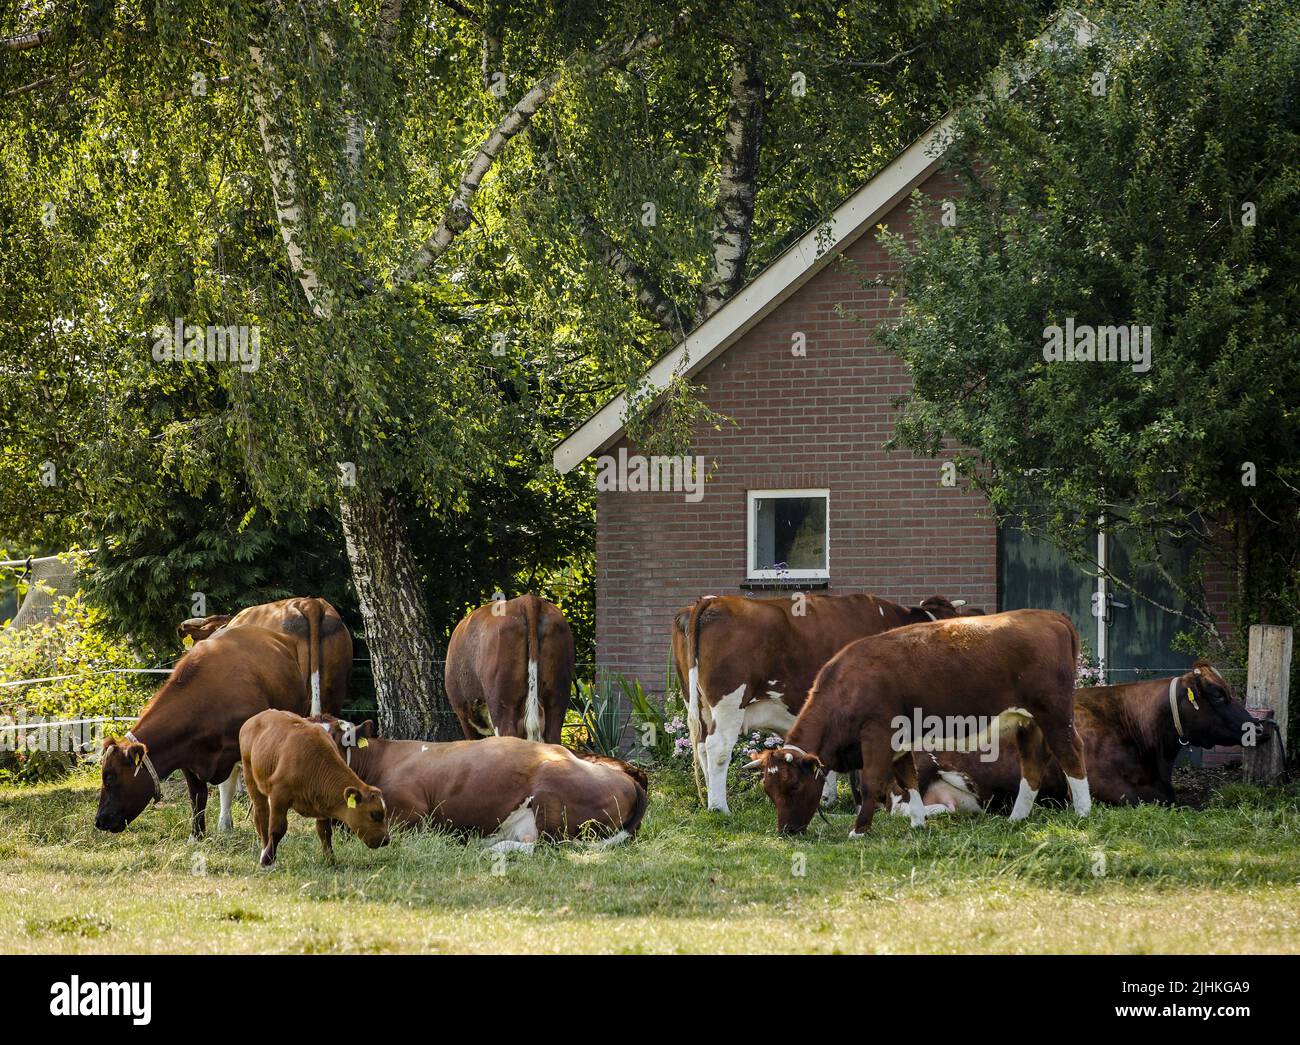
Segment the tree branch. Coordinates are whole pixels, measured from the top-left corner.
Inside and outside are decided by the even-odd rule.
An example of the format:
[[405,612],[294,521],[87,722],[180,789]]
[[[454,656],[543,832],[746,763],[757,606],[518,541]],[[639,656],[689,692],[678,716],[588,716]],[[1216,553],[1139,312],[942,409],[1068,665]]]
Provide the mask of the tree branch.
[[659,46],[691,21],[692,17],[687,11],[675,16],[663,30],[649,30],[639,34],[620,46],[605,45],[589,53],[572,56],[551,73],[541,79],[506,112],[496,127],[475,153],[466,166],[450,203],[434,233],[428,237],[415,253],[397,269],[392,278],[393,286],[401,286],[429,267],[443,255],[457,236],[471,225],[471,205],[485,177],[510,141],[529,126],[534,116],[553,95],[566,74],[591,79],[611,69],[623,67],[634,58]]

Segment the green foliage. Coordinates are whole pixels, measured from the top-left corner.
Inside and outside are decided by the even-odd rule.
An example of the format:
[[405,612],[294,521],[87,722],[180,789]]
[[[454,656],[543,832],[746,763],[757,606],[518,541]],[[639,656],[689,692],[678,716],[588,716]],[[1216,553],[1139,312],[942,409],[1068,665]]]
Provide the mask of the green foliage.
[[[991,91],[963,108],[950,158],[963,187],[954,228],[918,204],[919,239],[911,252],[897,236],[889,244],[904,266],[896,289],[906,298],[902,323],[880,336],[908,362],[915,381],[897,428],[897,443],[930,455],[956,442],[958,466],[1002,517],[1033,516],[1033,524],[1083,560],[1087,555],[1085,524],[1099,516],[1174,587],[1180,555],[1189,542],[1199,549],[1198,573],[1230,571],[1243,582],[1236,634],[1250,621],[1300,622],[1300,414],[1300,339],[1293,319],[1300,308],[1300,104],[1300,10],[1293,1],[1266,6],[1235,0],[1128,0],[1105,7],[1091,45],[1038,47],[1023,65],[1028,78],[1011,93]],[[1045,328],[1069,319],[1090,325],[1150,324],[1154,342],[1151,369],[1137,372],[1128,363],[1046,362]],[[1203,591],[1187,590],[1207,642],[1218,642]],[[1257,484],[1242,482],[1249,463]]]
[[590,683],[583,680],[576,680],[569,710],[571,725],[566,734],[565,743],[607,757],[620,757],[620,743],[624,727],[623,708],[620,696],[624,688],[622,680],[602,676]]

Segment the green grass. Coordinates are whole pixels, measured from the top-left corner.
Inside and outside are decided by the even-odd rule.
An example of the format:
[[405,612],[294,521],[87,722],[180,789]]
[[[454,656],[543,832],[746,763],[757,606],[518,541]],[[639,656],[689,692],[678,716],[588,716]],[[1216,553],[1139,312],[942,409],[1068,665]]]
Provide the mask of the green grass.
[[846,802],[802,839],[777,838],[772,809],[752,780],[736,781],[731,818],[700,811],[688,778],[674,771],[655,774],[646,824],[633,845],[603,851],[581,844],[543,847],[496,862],[480,849],[434,833],[406,834],[381,851],[336,834],[337,864],[326,866],[310,823],[294,815],[275,870],[256,869],[256,839],[244,805],[238,805],[234,834],[212,834],[198,846],[188,840],[188,804],[177,781],[169,782],[166,805],[147,811],[120,836],[93,830],[97,782],[87,771],[59,784],[0,791],[0,952],[339,952],[1300,952],[1300,793],[1234,786],[1203,811],[1097,808],[1087,822],[1066,811],[1038,809],[1026,824],[991,816],[945,817],[913,831],[901,817],[879,816],[868,840],[846,839],[853,818]]

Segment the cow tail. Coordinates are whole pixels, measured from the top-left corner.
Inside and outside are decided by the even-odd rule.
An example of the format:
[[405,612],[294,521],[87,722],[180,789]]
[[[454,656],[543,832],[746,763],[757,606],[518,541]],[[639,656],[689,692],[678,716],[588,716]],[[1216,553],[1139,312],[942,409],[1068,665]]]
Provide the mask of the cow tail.
[[704,794],[699,767],[698,748],[701,729],[698,655],[699,647],[700,613],[707,604],[707,599],[698,598],[693,606],[687,623],[686,636],[688,679],[688,695],[687,716],[690,741],[693,778],[699,800],[704,803]]
[[306,609],[308,628],[308,649],[309,671],[308,684],[311,712],[313,716],[322,714],[322,688],[320,675],[322,658],[321,641],[321,626],[324,613],[321,599],[310,599]]
[[532,596],[527,596],[523,599],[525,614],[525,668],[527,684],[525,712],[525,737],[531,741],[541,741],[543,737],[543,719],[539,691],[539,665],[540,643],[538,600]]
[[622,825],[622,830],[626,831],[629,837],[635,838],[645,814],[648,802],[648,791],[638,780],[636,788],[636,799],[632,810],[629,816]]

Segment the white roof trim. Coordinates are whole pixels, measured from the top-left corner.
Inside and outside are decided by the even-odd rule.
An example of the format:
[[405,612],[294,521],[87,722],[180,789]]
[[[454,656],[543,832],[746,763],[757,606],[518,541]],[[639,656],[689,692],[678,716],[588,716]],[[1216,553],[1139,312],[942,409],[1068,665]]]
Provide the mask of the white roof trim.
[[[750,282],[648,369],[641,379],[637,396],[657,397],[678,372],[689,378],[712,362],[860,236],[874,226],[938,168],[949,145],[955,117],[951,113],[928,130],[842,204],[831,215],[776,258]],[[552,460],[557,471],[566,474],[590,456],[606,449],[622,435],[626,422],[627,396],[620,393],[591,416],[585,423],[555,447]],[[1092,25],[1075,13],[1067,12],[1053,22],[1070,24],[1080,45],[1092,38]],[[1005,90],[1009,81],[1022,79],[1024,74],[999,72],[995,89]],[[1050,38],[1051,29],[1038,39],[1042,42]]]
[[[654,363],[642,378],[638,395],[658,396],[678,372],[690,377],[705,367],[789,297],[906,197],[940,165],[953,120],[951,115],[935,125],[841,205],[827,218],[784,252],[676,346]],[[626,418],[627,396],[619,393],[561,443],[552,452],[555,469],[567,473],[591,455],[605,449],[622,435]]]

